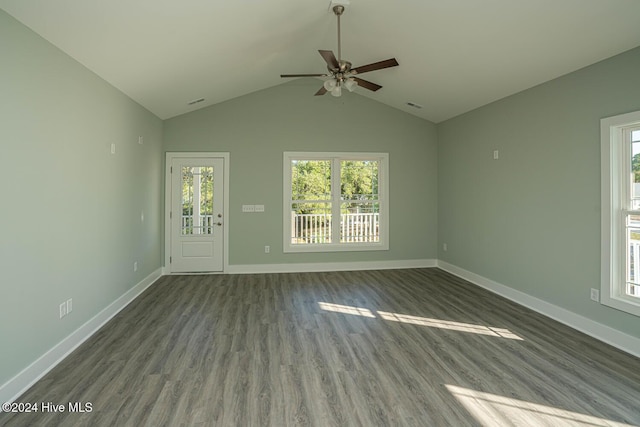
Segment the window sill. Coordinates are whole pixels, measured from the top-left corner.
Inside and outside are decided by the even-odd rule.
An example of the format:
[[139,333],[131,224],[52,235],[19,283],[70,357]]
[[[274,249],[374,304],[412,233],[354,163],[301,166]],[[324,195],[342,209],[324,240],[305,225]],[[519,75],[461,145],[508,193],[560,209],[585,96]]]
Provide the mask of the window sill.
[[342,244],[324,244],[290,245],[285,245],[284,250],[285,253],[307,253],[330,252],[363,251],[382,251],[389,250],[389,245],[384,243],[369,243],[365,244],[361,243],[346,243]]
[[628,298],[621,297],[617,296],[610,296],[603,293],[601,295],[601,303],[606,306],[640,317],[640,301],[637,302]]

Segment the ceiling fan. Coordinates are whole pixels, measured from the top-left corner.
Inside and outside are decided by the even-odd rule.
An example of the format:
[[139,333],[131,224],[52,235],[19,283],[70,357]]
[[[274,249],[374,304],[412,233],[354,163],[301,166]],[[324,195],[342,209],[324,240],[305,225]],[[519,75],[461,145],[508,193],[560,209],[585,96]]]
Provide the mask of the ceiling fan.
[[330,77],[315,94],[315,96],[323,95],[328,92],[337,97],[341,96],[343,87],[350,91],[354,90],[357,85],[372,91],[378,91],[382,86],[360,78],[357,75],[381,69],[397,66],[399,65],[395,58],[385,60],[358,67],[352,67],[351,62],[341,59],[341,41],[340,18],[345,9],[346,2],[342,4],[335,4],[332,9],[337,18],[338,40],[338,58],[329,50],[319,50],[320,54],[327,64],[328,73],[320,74],[281,74],[281,78],[300,77]]

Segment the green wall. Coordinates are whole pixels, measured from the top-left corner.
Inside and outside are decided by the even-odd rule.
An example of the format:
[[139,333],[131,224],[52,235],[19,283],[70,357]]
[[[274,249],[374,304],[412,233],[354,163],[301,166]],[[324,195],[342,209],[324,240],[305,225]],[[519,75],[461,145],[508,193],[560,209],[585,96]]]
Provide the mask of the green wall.
[[[230,151],[230,261],[231,265],[330,262],[385,261],[437,258],[640,338],[640,319],[589,301],[589,288],[599,288],[600,256],[600,118],[640,109],[640,48],[631,51],[436,125],[353,93],[339,98],[313,96],[320,83],[313,79],[296,80],[174,118],[162,121],[0,10],[0,188],[4,199],[0,213],[0,344],[0,385],[5,383],[161,265],[163,241],[163,156],[166,151]],[[286,254],[282,252],[282,151],[343,151],[388,152],[390,156],[390,250],[377,252]],[[58,304],[73,297],[74,312],[59,320]],[[265,204],[265,214],[242,214],[242,204]],[[495,149],[500,150],[500,160],[491,159]],[[116,143],[116,155],[110,154],[110,144]],[[271,245],[271,254],[264,254],[264,245]],[[139,261],[139,270],[133,273],[133,261]]]
[[[6,382],[160,266],[161,229],[162,121],[0,10],[0,192],[3,198],[0,211],[0,347],[0,385]],[[73,312],[59,320],[59,303],[73,298]],[[109,154],[111,143],[116,143],[116,155]],[[139,270],[133,273],[133,263],[138,260]],[[144,145],[137,144],[138,136],[144,136]]]
[[[640,337],[640,319],[591,301],[590,288],[600,288],[600,118],[640,109],[640,47],[617,56],[438,124],[438,163],[439,259],[536,297],[634,336]],[[499,150],[500,160],[493,160],[493,150]],[[444,242],[449,246],[445,253],[442,248]]]
[[[437,252],[437,154],[435,125],[431,123],[353,93],[337,98],[327,95],[321,97],[313,96],[322,83],[314,79],[300,79],[167,120],[164,124],[164,151],[217,151],[230,153],[230,183],[229,260],[230,265],[392,260],[435,259]],[[329,151],[388,152],[390,165],[390,251],[368,252],[284,254],[282,250],[283,151]],[[265,213],[241,213],[242,204],[265,204]],[[269,254],[264,253],[264,245],[272,246]]]

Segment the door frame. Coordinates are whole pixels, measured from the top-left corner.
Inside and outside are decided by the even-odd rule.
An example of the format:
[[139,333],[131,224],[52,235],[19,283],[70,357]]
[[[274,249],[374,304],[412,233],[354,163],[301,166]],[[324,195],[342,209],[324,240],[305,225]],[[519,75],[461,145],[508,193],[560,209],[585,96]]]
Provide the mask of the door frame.
[[[166,152],[165,161],[165,198],[164,203],[165,207],[164,212],[164,259],[163,274],[218,274],[225,273],[228,269],[229,264],[228,259],[229,235],[228,231],[229,219],[229,180],[230,158],[229,152]],[[171,252],[171,220],[170,216],[172,195],[171,170],[170,170],[172,163],[175,158],[217,158],[223,160],[223,219],[223,268],[222,272],[205,273],[173,273],[171,270],[170,256]]]

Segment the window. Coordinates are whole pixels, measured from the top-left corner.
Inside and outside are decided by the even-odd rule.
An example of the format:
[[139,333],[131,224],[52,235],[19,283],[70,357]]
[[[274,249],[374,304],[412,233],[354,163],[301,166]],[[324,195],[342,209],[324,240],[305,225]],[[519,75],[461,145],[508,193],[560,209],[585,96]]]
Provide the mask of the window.
[[304,153],[284,152],[284,252],[312,252],[382,250],[388,250],[388,153]]
[[640,316],[640,112],[637,112],[601,119],[602,228],[602,261],[601,302],[606,305]]

